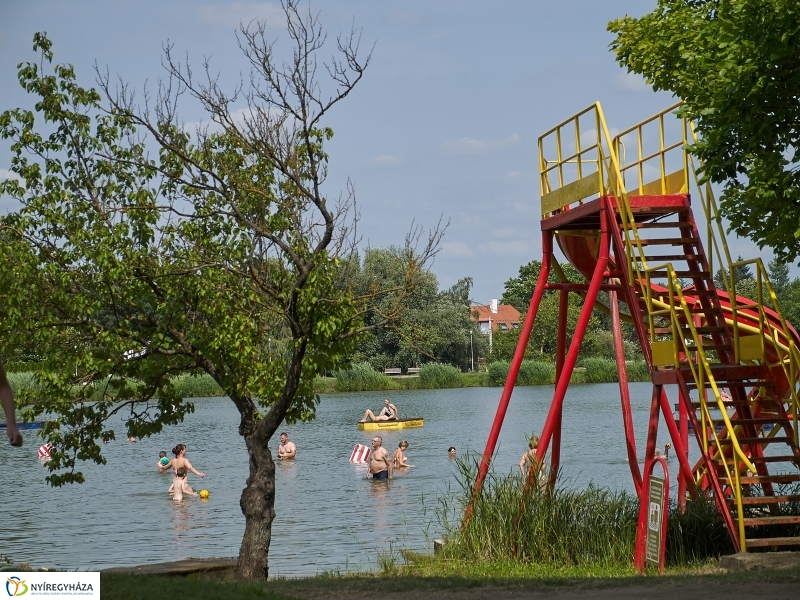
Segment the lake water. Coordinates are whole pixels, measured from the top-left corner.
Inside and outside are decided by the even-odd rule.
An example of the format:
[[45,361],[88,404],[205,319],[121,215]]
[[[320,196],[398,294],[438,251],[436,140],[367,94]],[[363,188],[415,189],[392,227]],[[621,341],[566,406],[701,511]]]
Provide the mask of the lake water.
[[[44,481],[47,471],[36,458],[40,439],[28,430],[22,450],[0,443],[0,486],[3,496],[0,529],[4,541],[0,551],[16,561],[57,568],[89,570],[163,562],[191,557],[237,556],[244,525],[238,501],[247,476],[247,453],[237,430],[238,413],[227,398],[195,399],[196,412],[182,424],[170,427],[157,436],[134,443],[125,442],[124,424],[116,423],[118,439],[103,447],[108,465],[83,464],[87,483],[51,489]],[[401,548],[428,551],[441,532],[433,513],[438,496],[457,493],[456,468],[446,455],[448,446],[456,446],[459,454],[482,452],[501,392],[500,388],[469,388],[447,390],[390,392],[402,416],[423,415],[425,428],[383,433],[384,444],[391,454],[404,437],[410,444],[406,454],[413,467],[386,484],[365,479],[365,467],[347,462],[355,443],[370,444],[373,433],[358,431],[355,423],[366,408],[380,409],[385,392],[324,395],[315,421],[283,427],[298,447],[297,460],[276,463],[277,495],[270,558],[270,576],[304,576],[330,570],[367,570],[375,568],[375,552]],[[592,482],[618,489],[633,490],[624,441],[617,384],[572,385],[565,403],[561,461],[565,478],[578,487]],[[530,433],[540,432],[552,397],[553,386],[516,387],[507,415],[494,465],[500,473],[516,469]],[[176,505],[166,493],[172,476],[158,474],[155,466],[160,449],[168,452],[179,441],[188,445],[187,457],[207,478],[189,477],[192,487],[211,491],[208,502],[193,497]],[[651,389],[650,383],[634,383],[631,390],[638,453],[643,456]],[[658,434],[661,446],[668,439],[664,426]],[[678,462],[671,456],[672,477]]]

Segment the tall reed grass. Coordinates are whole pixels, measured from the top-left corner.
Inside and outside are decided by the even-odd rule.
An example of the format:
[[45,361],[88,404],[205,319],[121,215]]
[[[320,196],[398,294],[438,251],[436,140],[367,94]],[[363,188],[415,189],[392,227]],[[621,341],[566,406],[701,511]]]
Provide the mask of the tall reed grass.
[[[555,383],[555,368],[553,364],[536,361],[523,360],[521,364],[516,383],[516,385],[542,385]],[[491,385],[504,385],[510,369],[510,361],[502,360],[490,363],[488,370],[488,377]]]
[[617,366],[615,361],[603,358],[595,357],[593,358],[587,358],[582,361],[582,366],[585,371],[585,375],[587,383],[605,383],[618,381],[617,370]]
[[364,362],[352,365],[351,369],[335,371],[336,382],[335,387],[336,391],[343,392],[381,390],[391,389],[392,385],[390,379],[385,375],[374,370],[369,363]]
[[29,371],[25,372],[7,372],[7,379],[12,390],[15,395],[19,395],[24,390],[29,390],[35,393],[41,389],[41,385],[34,379],[34,372]]
[[454,388],[463,386],[460,370],[452,365],[437,363],[427,363],[420,368],[419,375],[419,387],[427,389]]
[[223,391],[209,374],[191,375],[179,375],[172,380],[172,384],[183,398],[200,397],[214,397],[223,395]]
[[[525,490],[523,479],[517,474],[499,475],[491,471],[474,505],[470,519],[462,527],[462,516],[471,492],[478,464],[477,460],[459,462],[461,495],[442,497],[436,513],[447,540],[442,555],[445,559],[492,562],[516,562],[570,566],[631,567],[633,558],[639,507],[638,498],[632,494],[591,485],[583,489],[566,489],[560,479],[551,491],[544,486],[532,486]],[[703,498],[688,502],[685,513],[680,513],[674,505],[670,507],[668,523],[667,564],[688,566],[732,551],[729,537],[713,504]]]

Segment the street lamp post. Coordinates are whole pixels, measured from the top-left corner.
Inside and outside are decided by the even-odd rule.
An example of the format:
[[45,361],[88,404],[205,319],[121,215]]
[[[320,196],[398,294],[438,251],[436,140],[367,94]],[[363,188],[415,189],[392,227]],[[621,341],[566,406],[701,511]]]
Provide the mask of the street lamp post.
[[474,372],[474,359],[473,338],[473,332],[471,328],[470,331],[470,339],[471,361],[471,371]]

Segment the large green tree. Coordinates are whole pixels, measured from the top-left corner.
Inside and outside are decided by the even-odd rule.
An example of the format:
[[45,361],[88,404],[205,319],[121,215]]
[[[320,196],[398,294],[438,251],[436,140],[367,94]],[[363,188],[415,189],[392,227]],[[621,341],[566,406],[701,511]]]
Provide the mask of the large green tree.
[[[275,497],[275,468],[268,444],[281,422],[312,418],[319,399],[312,390],[315,375],[335,367],[367,328],[363,318],[375,289],[361,296],[347,280],[348,260],[355,243],[351,193],[331,202],[325,190],[328,157],[323,147],[333,133],[321,123],[329,110],[353,90],[370,59],[359,54],[357,33],[341,36],[325,70],[316,66],[326,38],[315,16],[298,12],[295,2],[284,4],[293,53],[287,62],[277,58],[261,24],[255,23],[239,31],[240,46],[251,66],[247,86],[227,96],[209,70],[199,82],[187,66],[176,64],[166,49],[167,81],[139,107],[126,87],[114,93],[107,78],[100,77],[101,92],[79,86],[71,65],[54,65],[50,41],[40,33],[33,40],[42,60],[20,65],[19,82],[35,99],[35,110],[15,109],[0,114],[0,136],[11,141],[12,169],[19,178],[0,182],[0,192],[17,200],[21,208],[0,219],[0,339],[5,351],[23,342],[48,350],[52,372],[40,374],[42,392],[28,397],[28,416],[57,415],[45,427],[45,436],[56,445],[48,480],[54,485],[85,480],[77,461],[105,462],[99,442],[114,437],[108,419],[126,414],[129,435],[147,436],[183,419],[194,408],[177,394],[170,381],[181,372],[206,372],[222,387],[240,416],[239,429],[249,453],[249,474],[240,502],[246,523],[236,572],[240,578],[266,579]],[[406,247],[404,273],[393,292],[399,298],[412,292],[425,263],[435,251],[440,236],[435,230],[419,248]],[[186,132],[176,108],[186,98],[195,98],[206,110],[213,126]],[[370,325],[378,328],[401,316],[402,300]],[[246,104],[244,120],[232,117],[235,100]]]
[[[427,271],[417,273],[417,280],[413,294],[399,294],[407,277],[407,259],[403,248],[366,248],[360,267],[354,264],[353,275],[356,290],[362,295],[372,294],[373,299],[365,316],[366,325],[383,321],[388,311],[402,312],[402,321],[395,322],[392,327],[377,327],[370,333],[363,336],[351,358],[353,362],[368,362],[378,371],[391,366],[405,368],[433,361],[451,364],[467,371],[472,365],[470,353],[474,348],[476,360],[485,343],[478,334],[477,324],[470,319],[470,302],[471,278],[462,279],[449,289],[440,291],[438,281],[434,273]],[[473,349],[470,348],[470,331],[473,331]],[[403,304],[401,311],[398,302]]]
[[703,177],[724,186],[720,209],[738,235],[751,237],[760,247],[772,247],[780,259],[793,261],[800,257],[800,73],[800,4],[795,0],[659,0],[654,11],[639,18],[625,17],[611,22],[608,27],[617,36],[611,45],[621,65],[643,76],[653,89],[671,91],[685,102],[679,113],[695,122],[701,140],[689,148],[702,161]]

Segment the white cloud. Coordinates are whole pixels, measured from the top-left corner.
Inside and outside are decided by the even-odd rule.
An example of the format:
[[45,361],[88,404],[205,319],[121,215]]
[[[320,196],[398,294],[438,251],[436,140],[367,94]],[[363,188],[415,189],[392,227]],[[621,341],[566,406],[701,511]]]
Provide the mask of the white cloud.
[[466,258],[473,257],[475,254],[471,248],[466,244],[462,242],[442,242],[441,257],[462,258]]
[[374,164],[384,166],[394,166],[399,164],[403,161],[400,158],[392,155],[380,155],[375,157],[370,161]]
[[284,12],[279,5],[271,3],[257,3],[237,2],[224,7],[214,6],[202,6],[199,11],[198,18],[201,22],[228,27],[238,28],[240,24],[246,26],[252,21],[256,19],[265,23],[268,28],[279,28],[285,26],[286,18]]
[[647,84],[643,77],[641,75],[631,72],[626,72],[615,75],[614,80],[617,86],[627,91],[639,93],[642,92],[652,91],[651,86]]
[[464,137],[456,141],[443,141],[442,146],[445,152],[453,154],[463,154],[472,155],[483,154],[503,150],[511,147],[517,144],[522,140],[518,134],[514,133],[505,138],[496,140],[480,139],[475,139]]
[[19,175],[12,171],[7,169],[0,168],[0,180],[15,179],[20,182],[24,181]]
[[492,241],[479,244],[479,249],[481,252],[491,254],[495,256],[520,256],[533,258],[534,249],[532,241],[528,240],[511,240],[507,241]]

